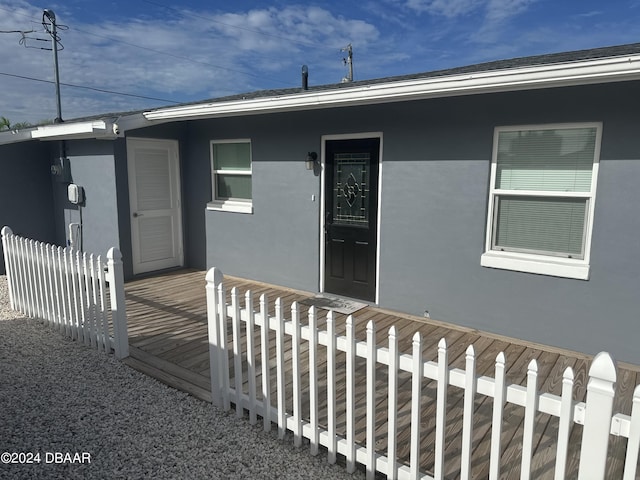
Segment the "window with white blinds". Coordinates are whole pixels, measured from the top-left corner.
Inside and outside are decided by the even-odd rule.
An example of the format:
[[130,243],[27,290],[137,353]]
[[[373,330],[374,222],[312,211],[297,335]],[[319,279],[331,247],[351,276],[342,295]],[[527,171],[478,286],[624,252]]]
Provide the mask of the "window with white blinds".
[[209,204],[208,208],[248,213],[252,212],[252,171],[251,144],[250,140],[240,139],[242,140],[229,140],[211,141],[212,192],[212,200]]
[[601,124],[581,124],[522,127],[501,127],[496,129],[492,164],[487,233],[487,249],[483,263],[489,266],[491,255],[506,255],[498,263],[504,267],[506,258],[518,260],[518,254],[524,254],[519,260],[536,263],[535,273],[541,273],[540,263],[548,256],[557,265],[559,259],[567,259],[569,266],[579,266],[583,276],[588,266],[592,214],[595,194],[601,131]]

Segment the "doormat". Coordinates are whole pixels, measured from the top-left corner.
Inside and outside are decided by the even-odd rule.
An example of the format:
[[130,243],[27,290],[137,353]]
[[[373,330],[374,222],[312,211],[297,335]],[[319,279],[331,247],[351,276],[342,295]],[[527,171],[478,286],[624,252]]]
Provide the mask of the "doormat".
[[300,301],[299,303],[309,306],[314,306],[326,310],[332,310],[338,313],[349,315],[354,313],[361,309],[365,308],[367,304],[352,300],[334,297],[330,297],[319,295],[318,296]]

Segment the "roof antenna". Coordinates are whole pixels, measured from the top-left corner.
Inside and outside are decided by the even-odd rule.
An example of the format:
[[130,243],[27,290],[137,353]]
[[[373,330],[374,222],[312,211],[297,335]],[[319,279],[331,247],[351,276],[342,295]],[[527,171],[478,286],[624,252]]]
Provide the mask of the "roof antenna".
[[308,69],[307,65],[303,65],[302,68],[301,75],[302,73],[302,89],[304,90],[308,90]]
[[347,58],[343,58],[343,63],[348,66],[348,72],[347,76],[342,79],[341,83],[348,83],[353,82],[353,53],[352,44],[350,43],[345,47],[340,50],[343,52],[348,52]]

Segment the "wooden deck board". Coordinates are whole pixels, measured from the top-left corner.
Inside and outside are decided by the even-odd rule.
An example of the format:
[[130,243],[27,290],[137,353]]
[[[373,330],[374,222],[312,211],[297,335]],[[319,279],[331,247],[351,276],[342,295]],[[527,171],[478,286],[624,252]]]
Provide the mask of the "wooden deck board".
[[[206,319],[205,271],[177,271],[158,276],[136,280],[125,285],[132,357],[131,365],[168,384],[210,401],[210,371]],[[574,399],[581,402],[585,396],[589,356],[550,347],[546,347],[374,307],[367,307],[354,314],[355,337],[359,341],[366,340],[366,325],[371,319],[376,324],[376,345],[387,346],[389,327],[396,325],[400,353],[410,353],[414,333],[419,330],[423,339],[423,360],[436,360],[438,342],[445,337],[448,347],[450,366],[464,369],[466,348],[472,343],[476,352],[477,375],[494,376],[496,354],[506,352],[506,382],[525,385],[528,363],[535,358],[538,362],[538,390],[560,395],[563,371],[570,365],[575,371]],[[259,310],[259,296],[263,294],[269,299],[269,314],[274,315],[274,298],[281,297],[285,306],[284,316],[290,319],[290,304],[314,296],[310,293],[227,276],[225,283],[228,303],[234,286],[238,288],[240,305],[244,306],[244,292],[249,288],[254,294],[254,310]],[[472,469],[474,478],[487,478],[490,449],[492,398],[476,395]],[[522,428],[524,408],[507,403],[504,412],[502,465],[504,478],[519,477]],[[461,425],[464,392],[456,387],[449,387],[446,434],[446,478],[456,478],[460,473]],[[532,463],[535,478],[552,478],[555,461],[554,439],[557,434],[557,418],[538,413],[534,438],[535,452]],[[423,383],[422,444],[421,468],[426,472],[432,471],[434,460],[436,382],[425,379]],[[410,374],[400,371],[398,397],[398,457],[405,463],[408,459],[408,440],[410,432]],[[618,366],[619,376],[615,411],[630,414],[633,389],[640,379],[639,367],[622,364]],[[356,440],[363,442],[367,431],[361,417],[366,410],[366,373],[364,360],[356,358]],[[326,426],[326,347],[318,348],[318,369],[319,421]],[[376,450],[386,450],[387,395],[377,394]],[[618,478],[623,467],[625,439],[612,437],[608,478]],[[303,415],[308,418],[309,379],[308,370],[308,344],[304,341],[300,351]],[[337,433],[345,435],[345,373],[338,373]],[[275,332],[270,332],[270,372],[273,403],[277,397],[275,361]],[[255,332],[256,358],[256,390],[260,399],[262,383],[259,333]],[[384,391],[387,381],[386,367],[376,372],[376,391]],[[583,428],[576,424],[571,433],[571,448],[578,449]],[[346,315],[335,314],[336,334],[345,335]],[[292,378],[288,372],[285,384],[286,402],[292,408]],[[573,451],[566,468],[569,474],[575,476],[579,460]],[[326,311],[317,309],[318,329],[326,326]],[[307,306],[300,305],[301,325],[308,325]],[[234,385],[232,352],[229,352],[230,385]],[[284,365],[291,372],[291,351],[288,347]],[[345,363],[345,353],[339,352],[336,359],[338,366]],[[240,332],[241,341],[246,343],[246,331],[242,322]],[[243,378],[243,391],[248,392],[247,379]],[[232,335],[232,324],[228,322],[228,336]]]

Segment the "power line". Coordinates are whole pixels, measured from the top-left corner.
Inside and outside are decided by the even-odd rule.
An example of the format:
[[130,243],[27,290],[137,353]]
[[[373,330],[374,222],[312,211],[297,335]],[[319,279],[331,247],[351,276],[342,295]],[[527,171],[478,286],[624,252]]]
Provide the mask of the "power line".
[[[183,102],[147,96],[120,92],[100,88],[60,82],[60,85],[68,87],[88,90],[122,96],[158,101],[166,103],[178,104]],[[0,72],[0,75],[10,77],[45,83],[53,84],[54,82],[50,80],[39,79],[37,78],[14,74]]]

